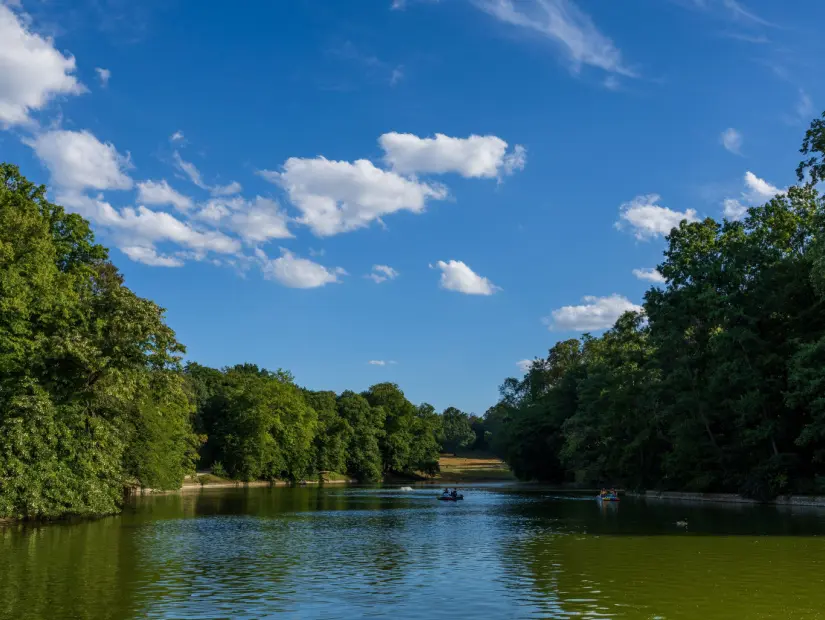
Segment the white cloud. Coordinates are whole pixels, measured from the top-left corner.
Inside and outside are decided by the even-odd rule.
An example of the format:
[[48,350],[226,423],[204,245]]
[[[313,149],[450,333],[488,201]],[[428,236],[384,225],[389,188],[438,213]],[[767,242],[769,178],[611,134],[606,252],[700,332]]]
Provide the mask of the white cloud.
[[131,260],[151,266],[172,267],[179,267],[183,266],[184,262],[178,258],[169,256],[159,255],[154,248],[141,246],[126,246],[118,248],[128,256]]
[[398,363],[392,360],[369,360],[368,363],[370,365],[380,366],[393,365]]
[[774,24],[757,15],[736,0],[672,0],[676,3],[689,8],[697,9],[729,19],[734,22],[740,23],[749,27],[758,26],[766,26],[773,27]]
[[785,194],[787,190],[781,189],[758,177],[754,173],[747,171],[744,176],[744,184],[745,188],[738,199],[729,198],[724,200],[723,205],[723,214],[725,218],[731,221],[736,221],[742,219],[747,213],[748,207],[760,205],[771,200],[777,195]]
[[477,274],[464,263],[462,261],[450,260],[449,262],[439,261],[436,263],[435,267],[441,270],[440,287],[444,289],[472,295],[491,295],[501,290],[488,279]]
[[806,122],[810,120],[814,113],[814,108],[812,100],[808,94],[804,90],[800,89],[799,94],[800,97],[795,109],[798,116],[802,122]]
[[730,13],[735,20],[765,26],[773,26],[772,23],[758,16],[736,0],[722,0],[722,4]]
[[730,221],[737,221],[743,218],[747,213],[748,206],[743,204],[738,199],[725,199],[723,203],[723,216]]
[[173,154],[176,164],[180,170],[184,172],[189,178],[193,184],[203,189],[210,189],[204,182],[196,166],[190,162],[184,161],[177,150]]
[[392,70],[390,78],[390,85],[393,86],[397,85],[404,77],[403,68],[399,65]]
[[137,183],[138,195],[137,200],[143,203],[153,205],[164,205],[168,204],[174,206],[178,211],[187,212],[192,208],[193,204],[192,199],[181,194],[169,186],[166,180],[162,180],[159,182],[149,180]]
[[627,311],[642,312],[642,307],[634,304],[621,295],[614,294],[606,297],[587,296],[583,298],[583,305],[571,306],[566,306],[553,311],[550,317],[543,319],[551,330],[595,331],[612,327],[620,316]]
[[145,240],[147,244],[135,244],[145,245],[160,241],[170,241],[194,250],[207,251],[228,254],[237,253],[240,249],[240,242],[216,231],[201,232],[194,229],[189,225],[179,220],[167,213],[153,211],[141,205],[137,209],[129,207],[122,210],[119,221],[116,225],[121,231],[127,232],[133,238]]
[[518,3],[518,10],[512,0],[472,0],[474,5],[502,22],[539,33],[554,42],[570,61],[574,70],[579,71],[582,65],[589,65],[611,73],[615,73],[635,78],[637,73],[625,65],[620,51],[613,43],[611,39],[600,32],[589,16],[580,10],[572,0],[526,0]]
[[[199,210],[195,216],[198,219],[206,221],[216,225],[224,218],[230,215],[232,211],[226,200],[210,200]],[[239,199],[241,203],[244,200]]]
[[265,242],[271,239],[280,239],[294,237],[288,228],[288,218],[282,211],[278,203],[273,200],[257,196],[254,201],[240,201],[244,205],[232,212],[227,221],[227,226],[247,241],[253,243]]
[[[176,165],[190,180],[193,184],[202,189],[207,190],[214,196],[228,196],[235,195],[241,192],[242,187],[236,180],[226,185],[217,185],[211,186],[206,183],[197,167],[194,164],[183,159],[178,151],[174,151],[173,155]],[[182,132],[178,131],[170,137],[170,141],[175,142],[184,140]]]
[[748,190],[748,197],[754,201],[767,201],[773,198],[778,194],[784,194],[786,190],[781,190],[763,179],[758,177],[748,170],[745,175],[745,184]]
[[665,283],[666,281],[665,277],[655,268],[640,268],[638,269],[633,269],[632,272],[635,277],[641,280],[648,281],[654,283]]
[[721,133],[720,140],[725,149],[734,154],[741,155],[741,148],[743,140],[742,134],[734,128],[729,128]]
[[511,175],[516,171],[523,170],[526,164],[526,148],[521,145],[516,145],[510,154],[505,155],[502,168],[505,175]]
[[98,76],[101,86],[105,88],[108,84],[109,80],[111,76],[111,71],[107,69],[98,67],[95,70]]
[[346,271],[341,268],[330,269],[307,259],[298,257],[286,249],[281,247],[282,256],[274,260],[268,259],[263,251],[257,249],[256,254],[261,264],[264,275],[267,279],[273,279],[288,287],[295,288],[315,288],[339,282],[338,275],[346,275]]
[[525,359],[515,362],[520,371],[525,374],[530,370],[533,364],[534,360],[530,359]]
[[609,75],[604,79],[603,83],[604,87],[609,90],[616,91],[621,88],[621,83],[619,79],[614,75]]
[[[188,224],[167,213],[153,211],[143,206],[136,208],[128,207],[118,211],[101,197],[92,198],[74,190],[57,193],[56,201],[79,213],[94,223],[111,231],[119,248],[130,248],[128,252],[124,250],[129,256],[140,256],[146,262],[152,258],[147,249],[153,249],[156,242],[172,242],[202,254],[212,251],[223,254],[234,254],[240,251],[240,242],[217,231],[198,231]],[[134,250],[137,246],[145,250]]]
[[72,55],[64,55],[55,48],[52,40],[30,31],[26,20],[17,16],[6,4],[0,3],[0,126],[31,123],[30,112],[43,109],[56,96],[82,93],[86,90],[73,74],[76,69],[76,61]]
[[182,131],[178,130],[171,135],[169,139],[170,142],[180,142],[184,140],[184,135]]
[[636,238],[640,240],[648,240],[655,237],[668,235],[674,227],[678,227],[682,219],[691,222],[698,221],[695,209],[689,209],[684,212],[675,211],[655,204],[660,200],[660,196],[655,194],[637,196],[629,202],[622,204],[620,208],[620,218],[615,225],[620,230],[630,225]]
[[402,134],[390,131],[379,138],[379,144],[385,152],[385,161],[397,172],[401,174],[434,173],[441,174],[453,172],[468,178],[494,178],[503,173],[510,174],[523,168],[526,161],[526,153],[524,147],[516,146],[513,152],[507,154],[507,142],[496,136],[484,136],[472,135],[467,138],[456,138],[437,133],[434,138],[421,138],[412,134]]
[[367,160],[358,160],[354,162],[334,161],[325,158],[305,159],[292,157],[286,161],[281,172],[262,170],[260,175],[272,182],[280,184],[287,192],[291,202],[303,213],[300,222],[310,227],[317,236],[330,236],[364,227],[386,215],[403,210],[419,213],[423,211],[428,199],[444,199],[449,194],[443,186],[425,183],[403,177],[393,172],[380,169]]
[[54,130],[37,135],[34,139],[25,142],[34,149],[37,155],[49,169],[54,184],[65,189],[81,190],[87,188],[100,190],[113,189],[128,189],[132,187],[132,180],[123,170],[131,166],[128,157],[120,155],[112,143],[102,143],[88,131]]
[[239,194],[242,190],[241,184],[236,181],[233,181],[227,185],[222,186],[218,185],[211,187],[210,191],[213,196],[223,196]]
[[385,281],[397,278],[399,274],[395,269],[386,265],[373,265],[372,272],[364,276],[371,279],[376,283],[379,284]]

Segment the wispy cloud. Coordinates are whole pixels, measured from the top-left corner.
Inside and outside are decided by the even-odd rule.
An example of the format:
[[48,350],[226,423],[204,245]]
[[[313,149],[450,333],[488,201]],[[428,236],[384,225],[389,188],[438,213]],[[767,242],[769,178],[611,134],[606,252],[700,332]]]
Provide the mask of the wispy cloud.
[[398,362],[391,360],[371,360],[367,362],[369,365],[382,366],[390,365],[394,365]]
[[728,128],[720,134],[720,141],[724,148],[730,152],[741,156],[741,148],[743,140],[742,134],[734,128]]
[[403,67],[399,65],[399,66],[393,69],[390,78],[390,86],[395,86],[404,78]]
[[373,280],[377,285],[388,280],[392,280],[398,277],[399,273],[391,267],[386,265],[373,265],[372,272],[364,276]]
[[609,37],[603,34],[596,26],[589,15],[580,10],[572,0],[527,0],[518,3],[518,9],[513,0],[471,0],[473,5],[504,23],[540,34],[554,42],[570,62],[574,71],[579,71],[583,65],[595,67],[608,72],[638,78],[637,72],[629,67],[623,60],[621,52]]
[[768,20],[758,15],[741,2],[737,0],[670,0],[680,6],[690,9],[701,11],[717,17],[722,18],[737,24],[750,27],[758,26],[769,27],[776,27],[776,25]]
[[754,44],[766,44],[770,43],[770,39],[763,35],[753,35],[744,33],[730,32],[722,32],[721,36],[731,39]]
[[403,66],[388,62],[371,53],[365,51],[348,40],[342,44],[328,48],[327,53],[332,57],[360,68],[368,79],[388,83],[391,87],[396,85],[404,78]]
[[96,68],[95,70],[98,76],[101,86],[105,88],[108,84],[109,80],[111,76],[111,71],[107,69],[103,68]]
[[800,88],[798,92],[798,97],[793,113],[783,115],[785,122],[791,125],[806,125],[813,119],[815,107],[810,96],[804,89]]
[[730,14],[734,20],[751,24],[756,24],[773,28],[774,24],[763,18],[757,15],[736,0],[721,0],[721,4]]

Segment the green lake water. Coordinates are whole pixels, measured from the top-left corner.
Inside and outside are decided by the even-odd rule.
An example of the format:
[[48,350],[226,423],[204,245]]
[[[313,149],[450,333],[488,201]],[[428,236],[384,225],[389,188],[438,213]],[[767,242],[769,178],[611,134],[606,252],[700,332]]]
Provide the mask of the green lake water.
[[[229,618],[480,618],[789,619],[825,618],[825,510],[654,502],[626,498],[617,504],[603,505],[592,499],[565,497],[537,487],[492,485],[466,489],[463,503],[438,502],[431,486],[404,493],[398,489],[357,487],[214,489],[195,493],[139,498],[120,516],[76,523],[0,526],[0,617],[14,619]],[[675,524],[687,519],[687,528]]]

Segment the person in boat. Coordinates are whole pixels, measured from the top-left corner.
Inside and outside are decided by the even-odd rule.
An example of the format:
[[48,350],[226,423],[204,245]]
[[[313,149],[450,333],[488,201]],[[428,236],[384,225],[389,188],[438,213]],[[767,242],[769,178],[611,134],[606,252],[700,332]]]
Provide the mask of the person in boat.
[[605,497],[608,493],[606,489],[604,488],[603,488],[600,493],[600,497]]
[[450,494],[452,498],[457,498],[458,493],[457,492],[457,488],[454,488]]

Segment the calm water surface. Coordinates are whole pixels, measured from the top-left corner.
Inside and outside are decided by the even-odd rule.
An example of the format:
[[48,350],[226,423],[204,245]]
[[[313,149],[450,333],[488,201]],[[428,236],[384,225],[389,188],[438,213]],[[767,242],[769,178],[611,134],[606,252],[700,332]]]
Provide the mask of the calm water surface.
[[[140,498],[121,516],[96,521],[42,526],[0,526],[0,617],[17,619],[226,618],[435,618],[541,618],[720,619],[738,618],[825,619],[825,511],[815,510],[653,503],[629,499],[604,507],[594,500],[560,496],[537,487],[487,486],[466,490],[463,503],[436,502],[433,488],[418,488],[411,493],[392,489],[329,487],[323,488],[214,489],[190,494]],[[687,528],[675,524],[687,519]]]

